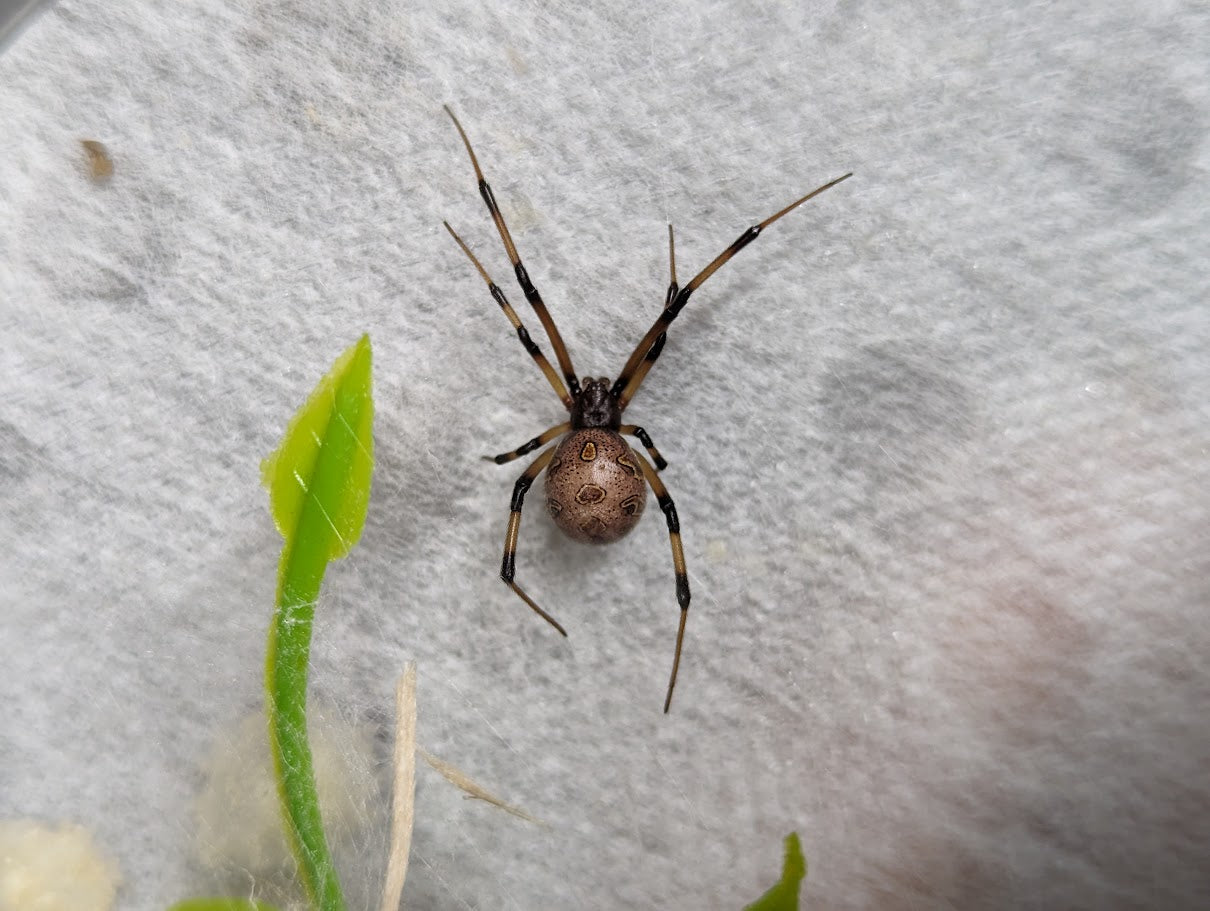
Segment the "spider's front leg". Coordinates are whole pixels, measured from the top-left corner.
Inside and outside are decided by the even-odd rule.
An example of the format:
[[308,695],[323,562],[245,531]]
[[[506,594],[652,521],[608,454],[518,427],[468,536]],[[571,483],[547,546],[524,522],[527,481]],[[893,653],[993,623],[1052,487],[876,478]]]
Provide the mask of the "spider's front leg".
[[551,343],[571,397],[575,398],[579,393],[580,387],[565,344],[537,289],[533,284],[523,263],[489,184],[486,180],[465,130],[447,104],[445,110],[453,122],[463,142],[472,164],[480,194],[485,203],[494,222],[519,284],[527,300],[538,317]]
[[675,259],[672,250],[672,233],[670,227],[670,258],[673,264],[672,281],[664,310],[632,353],[615,382],[611,390],[623,408],[631,400],[662,347],[661,339],[695,291],[742,249],[752,242],[768,227],[807,201],[852,176],[848,173],[825,184],[808,193],[763,221],[748,228],[726,249],[713,260],[683,288],[678,288],[675,276]]
[[556,628],[563,636],[567,636],[565,629],[550,615],[538,606],[514,581],[515,573],[515,559],[522,509],[525,496],[534,480],[549,463],[553,457],[557,447],[551,447],[541,454],[516,481],[512,497],[510,514],[500,575],[502,580],[534,611]]

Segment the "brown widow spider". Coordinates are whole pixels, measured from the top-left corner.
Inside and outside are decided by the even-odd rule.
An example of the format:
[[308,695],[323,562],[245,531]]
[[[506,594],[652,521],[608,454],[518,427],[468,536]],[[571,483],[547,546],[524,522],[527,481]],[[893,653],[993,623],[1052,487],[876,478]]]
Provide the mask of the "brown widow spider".
[[[527,350],[569,412],[569,420],[552,427],[512,451],[485,458],[501,465],[541,448],[559,436],[563,440],[541,453],[515,482],[500,577],[530,608],[566,636],[566,630],[515,583],[515,558],[522,508],[526,493],[543,469],[547,469],[545,488],[547,510],[558,527],[574,539],[590,543],[609,543],[622,537],[634,527],[643,513],[649,483],[666,518],[671,545],[680,618],[664,710],[668,713],[681,657],[690,593],[675,504],[657,473],[667,466],[643,427],[622,423],[622,414],[663,349],[667,329],[694,293],[712,275],[770,225],[800,205],[851,176],[847,174],[826,183],[747,230],[681,289],[676,281],[673,229],[669,224],[670,283],[662,312],[636,347],[615,382],[604,377],[577,379],[564,342],[521,260],[504,219],[463,127],[447,104],[446,108],[469,154],[480,193],[495,224],[524,295],[540,321],[555,352],[562,376],[541,352],[501,290],[448,222],[442,223],[478,271]],[[655,466],[625,442],[623,434],[639,439]]]

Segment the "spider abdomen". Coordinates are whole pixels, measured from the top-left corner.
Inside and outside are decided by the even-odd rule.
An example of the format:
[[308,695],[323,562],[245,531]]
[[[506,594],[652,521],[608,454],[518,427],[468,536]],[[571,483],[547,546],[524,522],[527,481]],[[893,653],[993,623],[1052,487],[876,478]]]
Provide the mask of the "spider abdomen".
[[558,526],[573,539],[589,543],[608,543],[623,537],[638,523],[645,505],[647,490],[640,461],[622,437],[614,431],[598,428],[576,430],[567,435],[558,446],[546,472],[545,489],[547,511]]

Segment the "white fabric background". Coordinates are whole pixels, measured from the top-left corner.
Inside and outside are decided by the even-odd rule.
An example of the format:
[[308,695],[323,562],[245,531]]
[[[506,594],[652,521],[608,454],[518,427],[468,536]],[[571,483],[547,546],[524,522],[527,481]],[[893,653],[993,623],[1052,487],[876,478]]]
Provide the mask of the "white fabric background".
[[[798,829],[810,862],[806,908],[1199,908],[1210,902],[1207,462],[1210,372],[1207,284],[1210,14],[1202,3],[686,3],[661,6],[450,2],[71,3],[43,15],[0,58],[0,592],[0,814],[75,819],[96,831],[126,874],[120,907],[149,911],[196,892],[249,889],[247,877],[219,884],[193,861],[190,808],[210,742],[257,705],[279,544],[259,481],[259,463],[320,374],[364,330],[374,338],[378,469],[363,543],[330,572],[317,626],[312,692],[349,720],[382,723],[403,662],[419,661],[422,744],[552,825],[541,830],[473,801],[422,771],[413,864],[405,896],[411,908],[739,908],[774,881],[783,834]],[[775,225],[696,294],[630,412],[667,456],[695,595],[674,711],[660,715],[677,614],[666,531],[655,507],[627,541],[595,551],[560,538],[532,496],[521,534],[518,580],[570,630],[564,642],[496,580],[510,493],[521,466],[480,462],[558,421],[562,409],[440,221],[451,219],[550,351],[511,276],[456,134],[440,106],[458,110],[581,374],[614,374],[660,307],[666,281],[665,223],[675,222],[684,281],[754,221],[846,169],[857,176]],[[368,906],[381,864],[373,835],[345,874],[357,908]],[[117,171],[104,187],[84,177],[80,138],[106,143]]]

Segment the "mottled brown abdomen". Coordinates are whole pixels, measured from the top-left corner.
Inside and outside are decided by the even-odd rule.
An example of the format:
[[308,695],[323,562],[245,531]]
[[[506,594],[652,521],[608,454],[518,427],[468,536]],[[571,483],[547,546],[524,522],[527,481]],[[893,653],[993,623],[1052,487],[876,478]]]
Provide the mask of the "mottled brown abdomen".
[[547,510],[558,526],[572,538],[589,543],[607,543],[619,539],[631,530],[641,517],[646,501],[647,487],[639,460],[621,436],[613,431],[593,428],[574,431],[560,443],[546,472],[545,489]]

